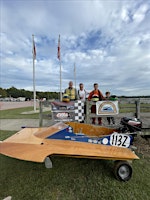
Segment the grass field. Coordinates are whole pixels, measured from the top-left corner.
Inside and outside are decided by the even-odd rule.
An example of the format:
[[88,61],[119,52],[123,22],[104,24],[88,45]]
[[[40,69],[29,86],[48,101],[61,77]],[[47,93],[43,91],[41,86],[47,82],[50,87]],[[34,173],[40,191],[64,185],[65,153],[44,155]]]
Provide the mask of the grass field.
[[[0,154],[0,175],[1,179],[0,186],[0,200],[7,196],[12,196],[12,200],[62,200],[103,200],[107,199],[114,200],[124,200],[128,199],[135,200],[149,200],[150,192],[149,190],[150,186],[150,158],[144,158],[140,155],[141,159],[133,162],[133,175],[130,181],[126,182],[120,182],[115,179],[113,173],[113,161],[101,160],[80,159],[60,157],[52,157],[53,167],[52,169],[46,169],[44,164],[22,161],[4,156]],[[14,133],[13,131],[1,131],[0,140],[3,140]]]
[[[119,104],[119,112],[122,113],[126,113],[131,112],[135,113],[136,111],[136,105],[134,104]],[[147,112],[145,113],[150,112],[150,104],[142,104],[141,102],[140,107],[140,111],[143,112]]]
[[[5,110],[1,110],[0,113],[0,119],[39,119],[39,113],[26,114],[22,114],[22,113],[30,111],[33,111],[33,107],[28,107],[24,108],[20,108]],[[51,112],[49,111],[45,112],[44,113],[44,114],[48,114]]]
[[[22,114],[22,113],[30,111],[33,111],[33,107],[27,107],[23,108],[19,108],[6,110],[1,110],[0,113],[0,119],[39,119],[39,113],[26,114]],[[123,104],[119,105],[119,112],[122,113],[131,113],[131,112],[135,113],[136,111],[136,109],[135,104]],[[141,104],[141,112],[150,112],[150,105],[148,104]],[[44,114],[50,114],[50,111],[46,111],[48,112],[44,112]]]
[[[31,115],[30,111],[33,111],[33,107],[25,107],[21,108],[17,108],[5,110],[0,110],[0,119],[39,119],[39,113],[32,113]],[[119,104],[119,112],[122,113],[135,113],[136,111],[136,109],[135,104]],[[150,113],[150,104],[141,104],[141,112]],[[51,113],[51,111],[44,111],[44,114],[50,115]],[[22,114],[25,112],[30,112],[27,114]]]
[[[85,200],[142,200],[140,199],[149,200],[150,198],[150,157],[139,154],[140,160],[133,161],[133,175],[130,181],[126,182],[120,182],[116,180],[113,174],[113,161],[101,160],[80,159],[60,157],[53,156],[52,158],[53,165],[53,169],[46,169],[44,164],[22,161],[4,156],[0,154],[0,200],[8,196],[12,196],[12,200]],[[35,119],[39,119],[39,114],[21,114],[22,112],[34,110],[31,106],[27,108],[22,108],[0,111],[1,115],[0,116],[1,119],[18,119],[22,118]],[[4,131],[0,130],[0,140],[3,140],[16,132],[13,131]],[[124,106],[125,112],[128,106]]]

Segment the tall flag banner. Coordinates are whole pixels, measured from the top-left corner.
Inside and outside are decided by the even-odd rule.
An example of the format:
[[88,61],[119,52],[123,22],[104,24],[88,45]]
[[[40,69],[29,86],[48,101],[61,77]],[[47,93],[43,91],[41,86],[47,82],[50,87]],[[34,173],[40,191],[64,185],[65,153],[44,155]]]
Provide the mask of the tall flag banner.
[[60,61],[60,36],[59,34],[58,43],[58,48],[57,57]]
[[33,48],[32,52],[33,54],[33,58],[36,59],[36,49],[34,39],[33,37]]

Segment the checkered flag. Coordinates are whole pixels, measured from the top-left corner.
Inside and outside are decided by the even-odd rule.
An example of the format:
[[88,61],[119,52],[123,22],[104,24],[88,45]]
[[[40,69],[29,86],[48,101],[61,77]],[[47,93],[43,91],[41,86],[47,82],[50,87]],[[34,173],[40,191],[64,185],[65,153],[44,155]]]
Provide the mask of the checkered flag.
[[81,122],[84,121],[84,102],[83,102],[80,100],[79,100],[74,103],[75,113],[75,121]]

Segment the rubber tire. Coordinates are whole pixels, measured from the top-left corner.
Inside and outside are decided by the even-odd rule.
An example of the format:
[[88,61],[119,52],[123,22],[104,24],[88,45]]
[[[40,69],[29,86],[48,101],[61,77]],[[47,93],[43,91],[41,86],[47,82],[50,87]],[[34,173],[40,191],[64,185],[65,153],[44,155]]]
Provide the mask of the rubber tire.
[[130,164],[126,161],[115,161],[114,164],[114,174],[117,180],[122,181],[129,181],[131,179],[132,175],[132,168]]

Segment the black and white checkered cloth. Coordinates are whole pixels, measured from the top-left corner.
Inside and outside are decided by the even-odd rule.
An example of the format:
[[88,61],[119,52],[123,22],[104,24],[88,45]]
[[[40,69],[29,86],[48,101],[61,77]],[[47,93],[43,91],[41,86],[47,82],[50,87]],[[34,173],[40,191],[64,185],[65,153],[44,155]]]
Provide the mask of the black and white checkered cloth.
[[80,100],[78,100],[78,101],[74,103],[75,113],[75,121],[81,122],[84,121],[84,102],[83,102]]

